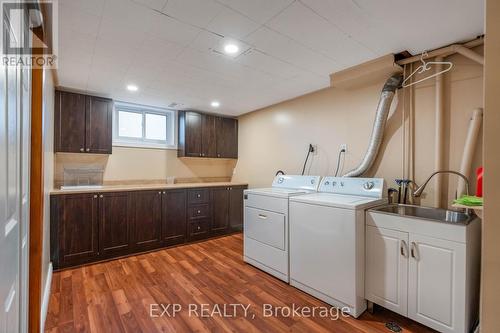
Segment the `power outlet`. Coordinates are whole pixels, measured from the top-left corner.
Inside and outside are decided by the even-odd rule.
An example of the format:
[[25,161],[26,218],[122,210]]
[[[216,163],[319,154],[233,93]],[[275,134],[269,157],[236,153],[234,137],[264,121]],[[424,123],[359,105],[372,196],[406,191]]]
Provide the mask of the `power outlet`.
[[347,152],[347,144],[341,144],[340,146],[340,150],[344,150],[344,152]]

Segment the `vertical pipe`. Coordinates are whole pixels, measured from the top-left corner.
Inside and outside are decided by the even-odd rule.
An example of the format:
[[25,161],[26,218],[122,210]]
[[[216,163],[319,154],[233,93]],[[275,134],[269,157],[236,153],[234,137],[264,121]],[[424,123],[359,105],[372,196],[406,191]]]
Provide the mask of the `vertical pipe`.
[[[435,165],[435,171],[443,170],[444,142],[444,88],[443,75],[436,76],[435,93]],[[438,174],[435,178],[435,186],[434,190],[435,192],[434,203],[435,207],[442,207],[442,183],[443,185],[442,175]],[[436,72],[442,71],[443,67],[442,65],[436,65]],[[443,61],[443,57],[436,57],[436,61],[439,62]]]
[[[473,156],[475,151],[480,127],[481,127],[483,116],[483,112],[482,108],[476,108],[473,112],[470,122],[464,147],[460,169],[460,173],[461,173],[467,177],[470,177]],[[461,197],[465,191],[465,185],[463,179],[460,178],[458,183],[457,192],[457,197]]]

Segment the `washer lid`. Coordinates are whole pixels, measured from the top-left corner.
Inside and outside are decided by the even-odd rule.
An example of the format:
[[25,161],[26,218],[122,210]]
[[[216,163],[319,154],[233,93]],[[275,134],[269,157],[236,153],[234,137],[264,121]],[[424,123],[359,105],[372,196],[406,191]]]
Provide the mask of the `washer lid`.
[[372,207],[386,202],[385,199],[369,197],[356,196],[344,195],[328,193],[318,193],[320,192],[294,197],[289,200],[292,202],[297,202],[315,205],[327,206],[340,208],[353,209],[363,209],[368,207]]

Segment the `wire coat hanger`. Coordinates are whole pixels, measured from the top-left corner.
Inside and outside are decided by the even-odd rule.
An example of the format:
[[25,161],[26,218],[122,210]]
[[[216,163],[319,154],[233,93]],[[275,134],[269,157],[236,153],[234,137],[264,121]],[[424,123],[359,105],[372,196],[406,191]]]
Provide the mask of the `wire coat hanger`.
[[[453,66],[453,63],[448,61],[434,61],[424,62],[424,58],[428,56],[427,52],[425,50],[421,55],[420,60],[422,64],[416,69],[407,77],[403,80],[402,86],[403,88],[411,86],[443,74],[451,70]],[[421,74],[428,71],[432,69],[432,65],[447,65],[448,67],[442,70],[431,75],[418,80],[414,82],[408,83],[411,78],[416,74]]]

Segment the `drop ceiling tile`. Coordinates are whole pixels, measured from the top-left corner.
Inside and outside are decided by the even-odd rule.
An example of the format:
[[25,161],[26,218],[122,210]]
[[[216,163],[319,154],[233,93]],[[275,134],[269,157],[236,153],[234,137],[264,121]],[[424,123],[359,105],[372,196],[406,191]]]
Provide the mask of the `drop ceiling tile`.
[[262,24],[266,22],[274,16],[279,13],[295,0],[254,0],[250,1],[246,0],[218,0],[238,12],[243,14],[253,20],[257,22]]
[[163,9],[168,0],[131,0],[136,3],[155,10],[160,11]]
[[87,13],[99,16],[102,14],[104,6],[104,1],[100,0],[64,0],[62,1],[58,1],[58,8],[61,8],[62,5],[71,7],[75,10],[79,11],[83,11]]
[[259,24],[238,13],[233,10],[226,8],[224,8],[209,24],[206,28],[214,32],[222,35],[226,37],[241,38],[247,35],[255,30],[259,27]]
[[353,39],[346,35],[327,21],[300,3],[295,2],[281,13],[265,25],[317,51],[343,65],[348,66],[361,63],[367,60],[375,58],[376,54]]
[[273,76],[285,79],[289,79],[295,77],[303,72],[303,71],[294,66],[254,49],[238,57],[237,61],[240,63],[260,71],[271,74]]
[[212,21],[223,8],[220,4],[213,0],[169,0],[168,2],[162,11],[166,14],[186,23],[194,25],[198,27],[206,28],[210,21]]
[[[80,10],[78,7],[74,7],[65,3],[59,2],[58,13],[58,25],[66,28],[63,31],[70,29],[79,33],[80,34],[85,34],[86,36],[96,38],[99,31],[99,27],[101,20],[101,16],[97,14],[92,14],[84,10]],[[59,29],[60,34],[62,29]]]
[[189,46],[189,47],[194,48],[201,51],[208,51],[212,49],[218,45],[223,39],[221,36],[216,34],[205,30],[200,32],[200,33],[195,39]]
[[181,45],[187,45],[193,41],[202,30],[192,26],[181,22],[167,16],[159,13],[155,13],[151,18],[151,27],[149,31],[150,35],[166,41],[171,42],[177,43]]
[[320,75],[328,75],[340,69],[341,65],[333,60],[324,56],[323,55],[308,48],[291,39],[268,28],[263,27],[245,38],[245,41],[257,48],[258,50],[271,55],[286,62],[290,63],[302,69],[310,71]]
[[[115,25],[118,27],[128,27],[136,30],[137,33],[142,33],[150,30],[154,18],[156,14],[156,12],[146,7],[129,0],[106,0],[105,3],[102,16],[102,24]],[[127,29],[127,34],[132,29]]]

